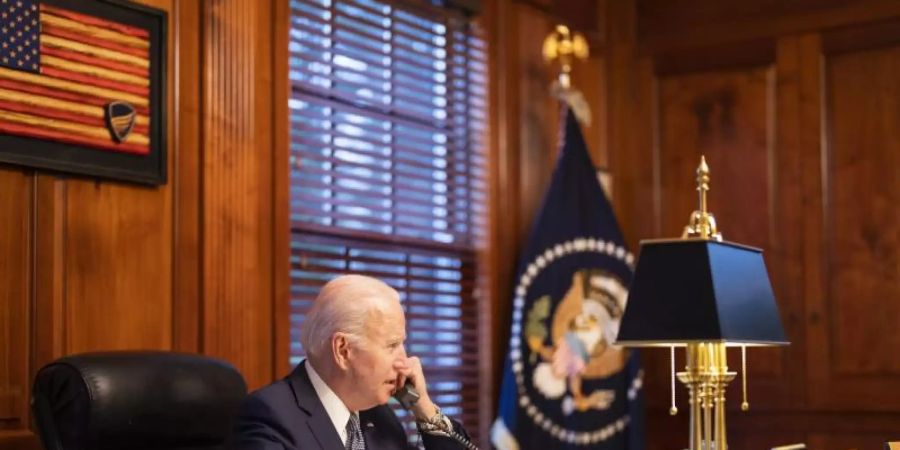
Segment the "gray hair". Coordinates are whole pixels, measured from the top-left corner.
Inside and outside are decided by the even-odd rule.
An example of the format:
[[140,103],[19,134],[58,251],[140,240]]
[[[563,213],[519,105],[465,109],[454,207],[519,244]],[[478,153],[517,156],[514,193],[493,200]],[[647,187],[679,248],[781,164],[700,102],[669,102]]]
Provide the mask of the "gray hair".
[[325,357],[333,335],[337,332],[347,333],[351,340],[358,340],[364,336],[367,319],[372,311],[382,309],[388,300],[399,301],[399,294],[387,284],[375,278],[358,275],[342,275],[331,280],[323,286],[306,315],[300,334],[300,341],[307,354],[314,359]]

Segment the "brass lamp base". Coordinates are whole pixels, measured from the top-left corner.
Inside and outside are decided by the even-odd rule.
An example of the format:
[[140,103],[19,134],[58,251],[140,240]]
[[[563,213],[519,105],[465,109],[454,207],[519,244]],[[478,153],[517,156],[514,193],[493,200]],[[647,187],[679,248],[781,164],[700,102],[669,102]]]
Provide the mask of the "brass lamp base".
[[690,402],[690,450],[727,450],[725,395],[726,386],[736,376],[736,372],[728,372],[726,345],[720,342],[707,342],[705,343],[688,343],[686,351],[687,360],[685,371],[677,373],[678,378],[689,390]]

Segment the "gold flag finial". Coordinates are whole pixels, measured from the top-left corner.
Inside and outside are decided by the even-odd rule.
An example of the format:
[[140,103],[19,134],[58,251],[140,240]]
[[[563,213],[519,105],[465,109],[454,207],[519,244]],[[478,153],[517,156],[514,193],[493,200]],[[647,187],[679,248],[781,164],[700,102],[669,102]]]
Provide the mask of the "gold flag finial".
[[575,59],[584,60],[589,56],[589,48],[585,37],[580,33],[572,33],[568,27],[560,24],[556,26],[552,32],[545,38],[543,45],[543,56],[546,62],[558,61],[560,65],[560,72],[558,79],[560,86],[564,89],[569,89],[571,85],[570,75],[573,63]]
[[696,210],[692,213],[688,224],[683,231],[682,238],[691,238],[710,239],[718,241],[722,241],[722,235],[717,229],[716,222],[713,214],[708,211],[707,197],[707,193],[710,189],[709,185],[710,181],[710,170],[705,160],[705,156],[701,155],[701,162],[697,169],[697,188],[699,199],[699,210]]
[[551,84],[551,91],[554,96],[569,106],[577,119],[582,125],[590,126],[592,120],[590,108],[583,94],[572,87],[571,74],[573,64],[576,59],[583,60],[588,58],[589,52],[587,41],[581,33],[573,33],[567,26],[559,24],[543,41],[543,58],[548,63],[559,62],[559,73],[556,80]]

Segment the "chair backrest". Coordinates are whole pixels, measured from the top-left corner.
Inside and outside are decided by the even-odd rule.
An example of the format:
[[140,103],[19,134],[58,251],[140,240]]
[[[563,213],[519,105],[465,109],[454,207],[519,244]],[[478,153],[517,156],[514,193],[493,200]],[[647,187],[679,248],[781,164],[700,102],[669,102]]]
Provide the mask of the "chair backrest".
[[241,401],[246,394],[246,385],[240,373],[228,363],[204,356],[164,352],[111,352],[74,355],[62,358],[43,367],[37,374],[32,393],[32,407],[38,432],[45,450],[161,449],[220,449],[229,435],[233,418]]

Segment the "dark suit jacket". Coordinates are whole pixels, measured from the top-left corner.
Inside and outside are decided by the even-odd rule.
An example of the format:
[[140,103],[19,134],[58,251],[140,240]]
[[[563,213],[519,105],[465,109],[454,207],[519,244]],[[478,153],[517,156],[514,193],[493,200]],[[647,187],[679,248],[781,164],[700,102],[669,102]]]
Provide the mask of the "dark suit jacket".
[[[298,365],[289,376],[249,395],[240,407],[230,445],[231,450],[344,450],[341,439],[317,395],[304,366],[305,362]],[[389,406],[382,405],[359,413],[367,450],[406,450],[415,448],[408,444],[407,438],[399,420]],[[464,448],[448,437],[422,434],[422,442],[427,450],[456,450]],[[465,436],[465,432],[460,425],[454,421],[455,429]]]

